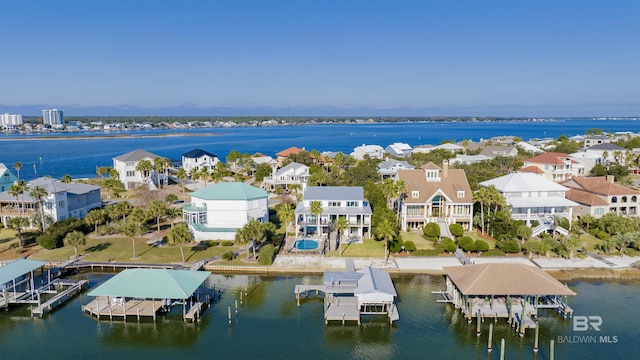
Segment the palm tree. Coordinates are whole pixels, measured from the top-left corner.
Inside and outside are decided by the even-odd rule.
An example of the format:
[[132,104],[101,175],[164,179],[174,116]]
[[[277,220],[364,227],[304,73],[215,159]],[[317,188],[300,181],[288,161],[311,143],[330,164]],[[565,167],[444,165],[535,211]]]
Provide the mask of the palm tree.
[[97,208],[88,212],[86,216],[85,217],[85,222],[89,225],[94,225],[94,231],[96,236],[98,235],[98,231],[97,230],[98,225],[104,223],[105,219],[105,214],[104,210]]
[[18,161],[14,163],[13,168],[16,170],[17,174],[17,178],[20,179],[20,171],[22,168],[22,163],[19,161]]
[[61,178],[61,182],[64,183],[70,183],[72,182],[72,178],[70,174],[66,174]]
[[186,223],[180,223],[175,226],[170,232],[167,237],[168,243],[171,246],[176,246],[177,244],[180,248],[183,264],[185,260],[183,248],[183,244],[190,242],[192,239],[192,235]]
[[146,185],[147,183],[147,188],[149,188],[149,181],[150,173],[153,168],[153,165],[151,161],[147,159],[143,159],[138,162],[136,166],[135,170],[141,172],[142,176],[144,178]]
[[66,234],[63,240],[63,241],[65,245],[70,245],[74,247],[75,255],[76,260],[78,257],[78,246],[80,245],[84,245],[86,242],[86,238],[85,236],[82,232],[75,230],[71,232]]
[[172,193],[169,193],[165,198],[167,205],[171,205],[173,204],[179,199],[178,196]]
[[342,236],[344,232],[349,226],[348,220],[345,216],[341,216],[336,219],[334,226],[337,232],[337,234],[340,250],[339,252],[341,257],[342,254],[341,248],[342,240]]
[[8,193],[8,194],[14,197],[16,201],[16,207],[19,203],[18,202],[19,196],[21,193],[21,188],[16,184],[14,184],[9,188]]
[[116,204],[114,208],[114,214],[118,217],[122,216],[123,222],[126,220],[126,216],[130,214],[133,210],[133,206],[127,201],[121,201]]
[[160,179],[160,174],[164,172],[164,168],[165,164],[163,158],[159,157],[158,157],[153,160],[153,167],[156,172],[156,176],[159,189],[160,188],[162,188],[161,177]]
[[319,216],[322,214],[323,210],[322,206],[320,201],[312,201],[310,204],[310,212],[315,216],[316,220],[316,230],[318,237],[319,239],[321,235],[320,226],[320,220]]
[[388,218],[384,218],[374,227],[374,235],[378,238],[382,238],[384,241],[385,249],[384,258],[386,264],[388,257],[388,247],[389,239],[393,239],[397,234],[396,224],[392,223]]
[[183,199],[185,198],[185,193],[184,182],[187,177],[187,174],[185,169],[181,167],[177,171],[176,176],[181,182],[182,187]]
[[180,217],[183,213],[182,209],[178,207],[169,207],[168,206],[166,215],[170,218],[171,222],[171,227],[173,230],[175,222],[175,218]]
[[573,234],[572,235],[566,238],[563,242],[563,243],[565,247],[569,252],[569,260],[573,260],[574,252],[581,244],[580,237]]
[[[258,220],[253,219],[248,222],[241,228],[236,231],[235,241],[242,244],[246,244],[251,242],[253,245],[254,259],[256,255],[255,250],[255,246],[256,240],[264,238],[264,229],[261,224]],[[247,245],[247,260],[249,257],[249,248]]]
[[172,164],[170,160],[167,158],[161,158],[164,160],[162,160],[164,172],[164,183],[165,187],[169,185],[169,179],[168,172],[169,174],[169,169],[172,168]]
[[283,224],[284,222],[285,235],[285,239],[287,235],[288,224],[294,220],[295,216],[294,209],[292,205],[288,203],[283,203],[278,207],[277,212],[278,217]]
[[29,189],[28,184],[26,181],[22,180],[18,180],[14,185],[12,185],[17,187],[18,194],[21,195],[22,199],[22,206],[21,210],[23,217],[26,210],[25,207],[24,195]]
[[482,187],[475,192],[474,191],[473,197],[473,201],[477,203],[480,203],[481,209],[480,215],[481,217],[481,223],[482,235],[486,234],[485,233],[484,211],[484,202],[486,201],[487,197],[487,192],[486,188]]
[[160,231],[160,223],[161,217],[167,213],[167,206],[160,200],[154,200],[149,204],[148,211],[150,216],[156,218],[157,230],[159,233]]
[[29,222],[28,218],[20,216],[16,217],[14,217],[8,220],[7,225],[11,228],[17,231],[18,235],[18,239],[19,247],[21,248],[23,247],[22,240],[22,232],[28,225],[29,227]]
[[43,206],[42,199],[48,196],[48,191],[44,188],[41,186],[35,186],[29,193],[29,194],[32,198],[37,200],[39,205],[41,216],[43,233],[44,232],[46,233],[45,219],[44,214],[44,210]]
[[211,177],[211,175],[207,167],[202,167],[199,172],[199,175],[202,180],[204,180],[204,184],[205,188],[207,186],[207,182]]
[[400,213],[402,200],[404,195],[406,191],[406,185],[404,181],[402,180],[398,180],[394,183],[393,192],[394,190],[394,195],[396,198],[397,209],[396,210],[396,216],[398,222],[400,219]]
[[135,236],[139,236],[142,232],[142,228],[139,222],[135,221],[130,218],[128,222],[127,220],[123,226],[122,226],[121,230],[124,235],[131,238],[132,242],[133,254],[133,259],[137,259],[136,253],[135,240]]
[[[193,168],[189,171],[189,175],[191,182],[195,183],[200,178],[200,173],[197,168]],[[195,184],[194,185],[194,190],[195,188]]]

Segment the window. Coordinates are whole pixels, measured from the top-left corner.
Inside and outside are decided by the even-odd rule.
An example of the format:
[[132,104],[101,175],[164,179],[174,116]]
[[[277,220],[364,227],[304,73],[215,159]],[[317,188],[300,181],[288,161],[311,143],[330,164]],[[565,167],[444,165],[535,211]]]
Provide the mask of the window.
[[347,201],[347,207],[358,207],[359,205],[358,201]]
[[637,197],[636,196],[632,196],[631,198],[631,202],[637,202]]
[[126,174],[127,177],[134,177],[135,175],[135,171],[127,171]]
[[463,198],[465,196],[465,192],[463,191],[457,191],[457,197],[459,198]]
[[617,213],[617,208],[613,207],[611,209],[610,207],[610,212]]
[[604,213],[604,209],[602,208],[595,208],[594,211],[594,215],[603,215]]
[[341,202],[337,201],[329,201],[328,203],[328,207],[339,207],[341,206]]
[[618,201],[617,197],[613,196],[615,197],[612,197],[611,202],[613,203],[617,203],[617,199]]
[[419,198],[419,191],[412,191],[412,198]]
[[134,167],[135,165],[135,163],[133,162],[127,162],[126,165],[128,167]]
[[407,207],[407,215],[421,215],[421,206],[409,205]]
[[65,201],[59,201],[58,203],[58,207],[60,208],[64,208],[65,206]]
[[624,196],[621,198],[621,202],[624,203],[628,202],[627,201],[627,197],[625,196]]

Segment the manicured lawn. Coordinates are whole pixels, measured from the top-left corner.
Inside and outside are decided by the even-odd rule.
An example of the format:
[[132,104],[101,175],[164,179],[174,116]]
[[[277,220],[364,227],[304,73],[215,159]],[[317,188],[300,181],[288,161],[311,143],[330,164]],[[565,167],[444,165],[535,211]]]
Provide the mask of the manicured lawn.
[[601,242],[601,240],[592,235],[588,234],[582,234],[580,237],[582,243],[587,245],[586,246],[586,250],[589,252],[595,251],[596,249],[596,245],[599,245]]
[[496,241],[493,239],[488,237],[483,237],[476,231],[473,231],[469,232],[465,232],[464,236],[466,236],[471,237],[474,241],[478,240],[482,240],[486,242],[489,246],[489,249],[492,249],[496,247]]
[[408,241],[412,241],[416,244],[416,248],[420,250],[434,250],[435,248],[433,241],[425,239],[423,235],[419,233],[415,232],[405,232],[401,231],[400,236],[404,242]]
[[[158,247],[146,244],[147,238],[136,238],[136,251],[137,259],[132,260],[133,252],[131,238],[119,237],[105,237],[103,238],[88,238],[85,246],[81,246],[77,249],[79,254],[86,254],[85,261],[107,262],[106,261],[141,263],[165,263],[182,262],[182,259],[179,247],[166,246]],[[208,248],[189,245],[185,245],[183,248],[186,261],[196,261],[220,255],[236,247],[213,246]],[[64,261],[75,255],[73,247],[65,246],[61,248],[50,250],[43,249],[30,257],[32,259],[54,261]]]
[[[362,244],[358,244],[344,245],[343,243],[342,250],[342,256],[351,257],[378,257],[382,258],[384,251],[384,241],[376,241],[372,239],[364,239]],[[330,251],[326,256],[340,256],[339,251]]]

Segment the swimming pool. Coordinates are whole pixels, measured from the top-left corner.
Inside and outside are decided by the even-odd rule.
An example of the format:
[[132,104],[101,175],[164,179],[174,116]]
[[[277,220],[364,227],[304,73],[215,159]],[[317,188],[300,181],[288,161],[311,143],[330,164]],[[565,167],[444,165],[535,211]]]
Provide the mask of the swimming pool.
[[317,240],[309,239],[299,239],[301,240],[296,240],[294,243],[294,248],[298,250],[316,250],[318,247],[318,242]]

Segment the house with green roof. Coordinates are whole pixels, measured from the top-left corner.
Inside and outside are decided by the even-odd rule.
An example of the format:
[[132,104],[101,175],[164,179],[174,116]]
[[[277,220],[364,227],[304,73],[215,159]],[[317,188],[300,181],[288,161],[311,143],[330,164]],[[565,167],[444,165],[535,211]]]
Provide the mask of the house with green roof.
[[254,219],[263,222],[268,222],[268,192],[241,182],[221,182],[196,191],[191,194],[191,203],[183,207],[183,218],[190,228],[196,241],[217,240],[234,240],[237,229],[241,228],[249,221]]

